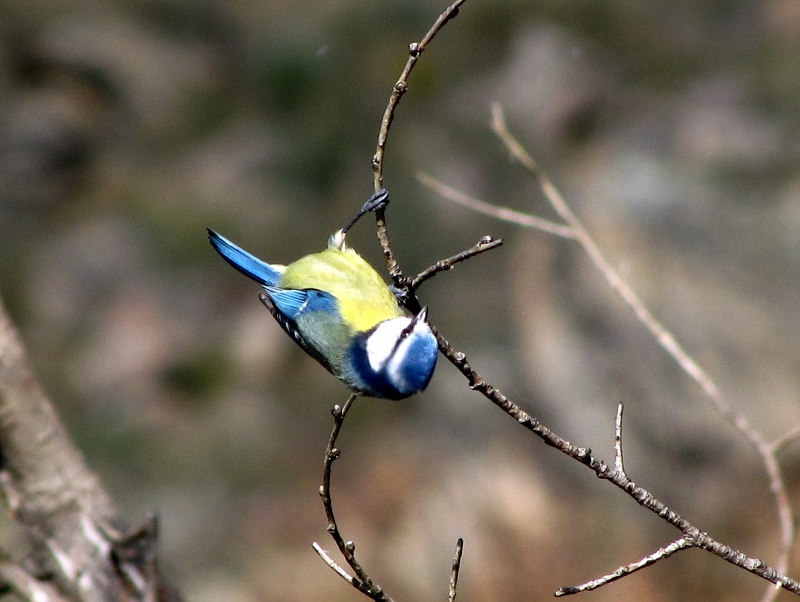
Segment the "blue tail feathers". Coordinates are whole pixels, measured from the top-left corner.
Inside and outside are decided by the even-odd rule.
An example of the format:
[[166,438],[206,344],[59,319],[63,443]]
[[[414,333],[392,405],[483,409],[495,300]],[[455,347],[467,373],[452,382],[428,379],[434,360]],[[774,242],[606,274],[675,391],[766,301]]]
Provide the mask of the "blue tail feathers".
[[239,271],[262,285],[276,286],[281,278],[282,270],[259,259],[236,245],[216,232],[207,227],[209,240],[214,249],[231,265]]

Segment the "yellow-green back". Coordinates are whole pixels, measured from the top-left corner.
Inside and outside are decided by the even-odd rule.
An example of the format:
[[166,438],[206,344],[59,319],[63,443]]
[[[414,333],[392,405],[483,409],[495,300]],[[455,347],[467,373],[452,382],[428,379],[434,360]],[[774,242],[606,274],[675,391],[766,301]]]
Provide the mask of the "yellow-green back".
[[345,323],[358,332],[369,330],[382,321],[402,316],[403,314],[394,296],[386,284],[372,267],[352,249],[345,247],[344,249],[330,248],[322,252],[306,256],[287,266],[281,278],[279,285],[284,288],[305,289],[313,288],[329,292],[338,299],[340,311]]

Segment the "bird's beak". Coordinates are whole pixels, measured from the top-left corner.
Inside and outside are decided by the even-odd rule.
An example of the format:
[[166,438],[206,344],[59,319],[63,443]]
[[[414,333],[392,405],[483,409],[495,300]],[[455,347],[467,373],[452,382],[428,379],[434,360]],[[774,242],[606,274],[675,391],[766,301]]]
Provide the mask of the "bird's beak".
[[413,318],[412,323],[415,325],[421,323],[427,322],[428,309],[427,306],[422,308],[420,312]]

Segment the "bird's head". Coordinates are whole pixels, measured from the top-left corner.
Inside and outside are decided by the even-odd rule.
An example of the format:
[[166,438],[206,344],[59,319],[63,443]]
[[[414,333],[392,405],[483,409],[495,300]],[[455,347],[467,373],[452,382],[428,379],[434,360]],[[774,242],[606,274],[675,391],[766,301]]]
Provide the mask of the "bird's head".
[[427,308],[423,308],[419,314],[412,318],[404,316],[391,319],[380,323],[365,336],[353,349],[353,365],[358,377],[364,384],[364,393],[378,397],[401,399],[426,389],[436,365],[438,350],[437,341],[427,321]]

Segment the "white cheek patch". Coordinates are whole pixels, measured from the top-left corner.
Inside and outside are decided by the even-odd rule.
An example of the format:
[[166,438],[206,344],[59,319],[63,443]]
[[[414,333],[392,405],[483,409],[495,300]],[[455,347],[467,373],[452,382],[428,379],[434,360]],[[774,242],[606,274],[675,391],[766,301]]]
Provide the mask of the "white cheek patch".
[[[402,331],[410,324],[411,320],[407,316],[390,320],[379,324],[371,336],[367,339],[366,348],[368,360],[371,367],[375,372],[380,372],[385,368],[386,364],[393,352]],[[404,357],[404,353],[400,352],[407,343],[403,340],[395,356],[395,361],[390,363],[395,365],[389,367],[395,370],[398,359]]]
[[406,362],[410,345],[411,339],[412,338],[408,337],[400,342],[395,353],[389,358],[389,362],[386,366],[386,371],[389,381],[398,389],[403,390],[408,387],[408,383],[401,369],[403,364]]

